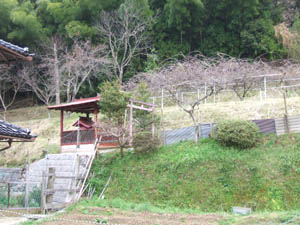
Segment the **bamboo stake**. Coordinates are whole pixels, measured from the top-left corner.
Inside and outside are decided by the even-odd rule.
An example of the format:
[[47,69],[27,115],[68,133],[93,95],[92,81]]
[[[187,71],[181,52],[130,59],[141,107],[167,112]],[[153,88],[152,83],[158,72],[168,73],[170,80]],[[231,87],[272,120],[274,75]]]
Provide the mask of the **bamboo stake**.
[[102,199],[103,196],[105,191],[106,191],[107,188],[110,182],[112,176],[110,174],[110,176],[107,182],[100,195],[98,199]]
[[85,185],[85,183],[88,177],[90,169],[91,169],[92,163],[94,159],[96,154],[97,148],[98,143],[101,142],[102,136],[101,136],[96,140],[93,154],[91,156],[88,161],[86,174],[79,193],[78,194],[75,198],[76,203],[80,198],[82,195],[84,191]]

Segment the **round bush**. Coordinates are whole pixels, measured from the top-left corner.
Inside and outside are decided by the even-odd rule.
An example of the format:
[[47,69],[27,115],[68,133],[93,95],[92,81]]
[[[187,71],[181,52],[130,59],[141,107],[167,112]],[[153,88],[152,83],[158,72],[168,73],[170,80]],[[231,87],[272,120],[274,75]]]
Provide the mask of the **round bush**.
[[240,149],[245,149],[253,147],[258,143],[261,136],[259,129],[255,123],[249,121],[239,120],[227,120],[221,122],[217,124],[216,131],[213,137],[218,142],[223,145],[230,147],[236,147]]
[[152,137],[152,133],[150,132],[139,132],[133,138],[133,140],[132,144],[134,149],[134,152],[138,154],[143,154],[150,153],[158,149],[160,145],[160,139],[156,136]]

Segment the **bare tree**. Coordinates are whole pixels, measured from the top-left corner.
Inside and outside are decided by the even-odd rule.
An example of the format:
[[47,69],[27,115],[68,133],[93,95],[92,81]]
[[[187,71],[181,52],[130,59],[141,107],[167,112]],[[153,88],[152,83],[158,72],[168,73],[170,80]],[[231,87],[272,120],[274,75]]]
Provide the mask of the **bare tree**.
[[42,62],[41,63],[43,67],[47,67],[48,74],[50,79],[53,79],[55,82],[55,88],[54,86],[55,92],[56,104],[60,104],[61,92],[61,78],[62,68],[64,64],[65,54],[67,50],[67,48],[63,40],[58,36],[53,36],[47,41],[41,44],[44,54],[41,55]]
[[124,121],[124,124],[116,123],[117,122],[110,120],[106,120],[108,121],[103,121],[101,124],[101,132],[102,132],[110,138],[112,138],[111,142],[112,141],[116,140],[120,148],[120,153],[122,158],[124,155],[124,148],[128,147],[128,146],[130,142],[131,138],[129,134],[128,126],[126,126],[126,121]]
[[4,109],[3,120],[6,120],[6,116],[7,110],[11,107],[14,102],[16,98],[17,94],[23,86],[23,81],[20,77],[18,73],[14,73],[10,71],[6,69],[2,70],[1,69],[0,84],[0,101],[3,108]]
[[[201,102],[202,102],[210,96],[217,93],[221,90],[225,88],[227,81],[227,76],[222,76],[222,72],[225,68],[226,59],[224,57],[214,58],[210,58],[200,55],[192,57],[187,57],[183,60],[179,61],[176,60],[166,67],[157,73],[151,75],[143,74],[139,79],[147,82],[149,86],[157,90],[164,88],[180,108],[188,114],[191,118],[195,127],[195,143],[197,143],[199,138],[199,126],[195,114],[196,107],[199,107]],[[207,87],[206,92],[198,98],[190,101],[183,101],[179,94],[180,92],[185,91],[197,90],[204,85]]]
[[144,15],[143,14],[143,10],[139,9],[134,5],[134,1],[130,0],[126,0],[124,4],[121,5],[120,9],[110,12],[103,12],[97,27],[101,35],[105,38],[109,48],[113,66],[113,70],[118,79],[120,84],[122,84],[125,69],[129,66],[133,58],[145,52],[149,47],[149,33],[148,31],[152,23],[152,19]]
[[[49,106],[56,93],[56,81],[53,77],[48,75],[48,68],[45,68],[41,65],[29,65],[27,64],[23,66],[23,68],[19,71],[20,77],[22,80],[23,78],[25,84],[26,84],[24,88],[25,90],[34,92],[40,101],[41,100],[45,105]],[[48,118],[50,118],[50,113],[48,110]]]
[[259,86],[259,82],[264,75],[272,73],[276,73],[276,70],[272,69],[272,68],[269,64],[264,62],[261,60],[252,60],[235,58],[226,56],[226,61],[223,61],[223,66],[224,68],[222,72],[223,76],[226,76],[229,83],[228,84],[227,88],[233,90],[240,100],[243,101],[247,94],[255,88]]
[[66,89],[67,101],[68,103],[74,100],[80,88],[84,82],[90,80],[91,76],[95,76],[104,66],[106,64],[111,63],[107,58],[106,50],[104,45],[100,45],[94,46],[88,41],[82,42],[74,41],[73,48],[66,53],[65,57],[65,61],[63,67],[63,76],[62,82]]

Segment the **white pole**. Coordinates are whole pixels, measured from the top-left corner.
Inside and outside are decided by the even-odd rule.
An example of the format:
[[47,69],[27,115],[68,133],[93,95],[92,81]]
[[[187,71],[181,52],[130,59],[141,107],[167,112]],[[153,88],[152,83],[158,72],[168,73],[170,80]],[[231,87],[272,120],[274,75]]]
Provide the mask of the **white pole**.
[[259,91],[260,93],[260,101],[264,100],[262,98],[262,92],[261,87]]
[[216,102],[216,97],[215,86],[215,82],[213,86],[214,100],[214,105]]
[[162,87],[161,98],[161,108],[163,111],[164,105],[164,90]]
[[266,101],[267,95],[267,80],[265,75],[264,78],[264,97]]
[[[207,86],[205,82],[205,97],[207,94]],[[207,98],[205,98],[205,105],[207,102]]]

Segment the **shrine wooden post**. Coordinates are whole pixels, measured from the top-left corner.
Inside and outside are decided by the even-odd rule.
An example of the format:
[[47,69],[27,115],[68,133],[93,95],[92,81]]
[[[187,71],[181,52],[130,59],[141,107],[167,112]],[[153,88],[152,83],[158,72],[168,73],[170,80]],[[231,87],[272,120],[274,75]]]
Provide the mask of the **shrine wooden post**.
[[64,119],[64,112],[61,108],[60,113],[61,111],[60,116],[60,121],[61,119],[60,128],[60,144],[62,147],[63,139],[63,133]]
[[130,143],[129,142],[130,146],[132,144],[133,134],[133,103],[131,99],[130,102],[130,118],[129,125],[129,129]]

